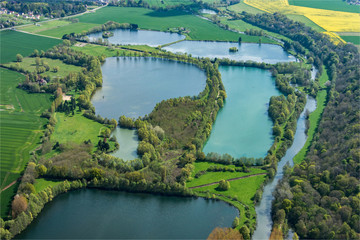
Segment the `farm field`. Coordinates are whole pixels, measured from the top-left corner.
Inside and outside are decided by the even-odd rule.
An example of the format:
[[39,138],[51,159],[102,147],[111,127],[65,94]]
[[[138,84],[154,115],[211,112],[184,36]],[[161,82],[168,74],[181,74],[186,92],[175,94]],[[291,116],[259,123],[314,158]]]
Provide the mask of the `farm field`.
[[0,59],[0,63],[5,63],[16,60],[16,54],[19,53],[25,57],[31,54],[35,49],[42,50],[46,50],[60,43],[61,40],[43,37],[9,30],[10,31],[0,31],[0,52],[1,50]]
[[[56,59],[44,58],[40,58],[40,60],[45,62],[49,65],[50,69],[50,70],[40,74],[40,75],[44,76],[48,76],[52,78],[60,77],[64,77],[68,75],[71,72],[79,72],[81,71],[81,67],[73,65],[66,64],[64,63],[60,60]],[[23,68],[28,71],[32,72],[36,71],[37,66],[35,62],[36,58],[32,58],[28,57],[24,58],[22,62],[19,62],[20,67]],[[9,64],[4,64],[4,66],[9,67],[15,64],[13,63],[7,63]],[[58,72],[54,72],[53,69],[56,66],[60,67],[59,68]],[[38,65],[42,67],[42,64]]]
[[345,1],[341,0],[315,0],[317,1],[311,0],[289,0],[289,4],[291,5],[305,7],[322,9],[329,10],[347,12],[356,13],[360,13],[360,6],[347,4]]
[[[1,133],[0,140],[1,150],[0,148],[1,178],[1,189],[20,177],[20,173],[24,168],[30,157],[29,153],[38,145],[42,132],[42,127],[48,121],[40,117],[40,114],[46,109],[50,107],[50,94],[29,94],[22,90],[17,88],[17,84],[26,78],[19,73],[11,71],[6,69],[0,68],[1,82],[1,90],[0,105],[2,110],[0,112],[0,129]],[[0,194],[1,198],[1,216],[6,216],[8,209],[8,204],[14,192],[15,186],[6,190]]]
[[63,38],[61,37],[65,34],[74,33],[82,33],[84,30],[85,32],[98,25],[99,24],[85,23],[71,23],[73,24],[69,24],[62,26],[46,30],[38,32],[38,34],[48,36],[59,38]]
[[341,35],[340,37],[347,42],[350,42],[356,45],[360,45],[360,36],[343,36]]
[[155,11],[143,8],[131,8],[109,7],[100,9],[94,13],[85,14],[79,17],[80,22],[83,22],[97,24],[103,24],[110,20],[122,23],[126,22],[138,24],[139,28],[145,29],[165,31],[171,28],[185,27],[189,29],[188,37],[192,40],[208,40],[231,41],[238,41],[239,34],[223,29],[208,21],[182,11],[177,10],[173,10],[165,12]]
[[162,7],[173,6],[184,5],[188,5],[192,4],[192,1],[190,0],[143,0],[143,2],[147,2],[151,7],[157,7],[161,8]]
[[308,18],[316,24],[328,31],[333,32],[360,32],[360,21],[359,14],[357,13],[341,12],[328,10],[318,9],[306,7],[301,7],[289,5],[288,0],[244,0],[244,3],[269,13],[280,12],[286,15],[293,14],[298,15],[302,15]]
[[71,24],[71,22],[70,21],[58,20],[54,20],[56,21],[52,21],[40,22],[35,25],[21,26],[17,27],[17,29],[28,32],[35,33],[42,31],[67,25]]

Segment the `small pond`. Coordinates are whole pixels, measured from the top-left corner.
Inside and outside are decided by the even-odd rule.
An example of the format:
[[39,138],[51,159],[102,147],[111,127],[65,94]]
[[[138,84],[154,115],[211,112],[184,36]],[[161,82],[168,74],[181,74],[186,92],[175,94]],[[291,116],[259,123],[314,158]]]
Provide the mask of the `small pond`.
[[227,98],[223,107],[218,114],[208,141],[203,150],[205,153],[214,152],[221,154],[227,153],[237,158],[241,156],[258,158],[259,157],[265,157],[268,150],[273,143],[272,126],[274,125],[268,115],[268,106],[271,96],[280,95],[280,92],[276,89],[274,80],[269,71],[255,68],[228,66],[219,67],[227,94]]
[[112,135],[116,137],[118,144],[119,142],[120,148],[116,151],[112,153],[111,154],[111,155],[122,159],[126,161],[131,160],[132,160],[139,157],[137,154],[137,149],[139,141],[138,137],[135,130],[126,129],[117,127],[113,132]]
[[[270,63],[285,62],[294,61],[297,59],[285,51],[284,51],[282,47],[278,45],[268,44],[242,43],[220,42],[192,41],[182,41],[163,48],[168,51],[175,52],[187,53],[193,56],[198,57],[221,58],[228,58],[232,60],[243,61],[251,60],[252,61]],[[238,51],[233,53],[228,50],[232,47],[237,47]]]
[[74,191],[57,197],[52,202],[48,203],[40,214],[33,222],[17,239],[205,239],[215,227],[231,227],[232,221],[238,214],[237,209],[224,202],[207,200],[201,198],[195,199],[191,198],[169,197],[146,194],[140,194],[90,189]]
[[[113,44],[128,45],[147,45],[156,47],[157,46],[178,41],[186,38],[184,37],[186,36],[176,33],[163,32],[157,31],[139,30],[119,29],[114,30],[110,30],[115,34],[112,37],[106,38],[109,42]],[[97,32],[99,33],[94,33],[87,35],[91,41],[95,41],[99,38],[102,38],[102,32]]]
[[122,115],[133,118],[143,117],[147,114],[151,113],[156,104],[163,100],[185,96],[196,96],[205,89],[206,81],[206,76],[204,72],[194,65],[164,59],[148,58],[124,57],[118,58],[114,57],[112,58],[107,58],[105,63],[102,65],[103,81],[103,87],[97,90],[92,98],[92,102],[96,110],[96,114],[100,114],[103,117],[118,119]]

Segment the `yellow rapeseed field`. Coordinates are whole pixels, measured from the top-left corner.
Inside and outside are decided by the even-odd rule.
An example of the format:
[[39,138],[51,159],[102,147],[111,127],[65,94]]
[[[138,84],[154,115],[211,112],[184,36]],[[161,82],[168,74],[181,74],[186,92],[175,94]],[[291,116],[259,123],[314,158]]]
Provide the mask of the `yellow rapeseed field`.
[[325,29],[329,32],[360,32],[360,14],[327,10],[295,6],[289,5],[288,0],[244,0],[244,3],[269,13],[280,12],[284,14],[291,14],[304,15],[318,25]]

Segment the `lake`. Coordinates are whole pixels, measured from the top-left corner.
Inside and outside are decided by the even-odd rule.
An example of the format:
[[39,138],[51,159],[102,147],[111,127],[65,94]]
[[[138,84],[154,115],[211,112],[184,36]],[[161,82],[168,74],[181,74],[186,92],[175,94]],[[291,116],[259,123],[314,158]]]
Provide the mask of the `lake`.
[[120,146],[120,148],[116,151],[112,153],[111,154],[111,155],[122,159],[126,161],[135,159],[140,157],[137,154],[137,149],[139,141],[138,137],[136,133],[136,130],[133,130],[117,127],[113,132],[111,136],[115,136]]
[[257,68],[253,68],[230,66],[221,66],[219,68],[226,91],[227,97],[223,108],[219,111],[210,136],[203,150],[205,153],[214,152],[221,154],[227,153],[237,158],[241,156],[258,158],[259,157],[265,157],[274,140],[272,133],[273,122],[268,115],[268,106],[271,96],[280,95],[280,92],[276,89],[274,80],[269,71]]
[[[268,44],[242,43],[222,42],[200,41],[182,41],[163,48],[168,51],[173,52],[188,53],[195,57],[221,58],[228,58],[232,60],[243,61],[251,60],[257,62],[273,63],[294,61],[297,59],[285,51],[284,51],[282,47],[278,45]],[[239,51],[233,53],[229,52],[229,47],[237,47]]]
[[[139,30],[119,29],[111,30],[115,35],[106,39],[110,42],[108,43],[123,45],[147,45],[155,47],[185,39],[185,36],[177,33],[162,32],[158,31]],[[95,41],[99,38],[102,38],[102,32],[98,32],[87,35],[91,41]]]
[[96,110],[96,114],[100,114],[103,117],[118,119],[122,115],[133,118],[142,117],[152,112],[155,105],[163,100],[185,96],[196,96],[205,89],[206,83],[206,76],[204,72],[194,65],[164,59],[148,58],[124,57],[118,58],[114,57],[112,58],[107,58],[101,69],[103,74],[103,84],[102,88],[98,89],[92,98],[92,102]]
[[60,195],[46,205],[42,212],[24,232],[15,238],[20,239],[205,239],[215,227],[230,227],[234,218],[239,215],[237,209],[224,202],[211,200],[162,196],[90,189],[83,189]]
[[269,239],[271,232],[272,228],[271,209],[271,205],[274,198],[273,193],[279,180],[283,178],[283,167],[288,163],[293,167],[293,162],[292,160],[304,145],[307,139],[307,135],[305,134],[306,126],[306,122],[305,113],[307,109],[311,114],[316,108],[316,101],[314,98],[308,97],[306,105],[297,122],[296,132],[294,136],[294,140],[292,145],[287,151],[285,155],[278,164],[277,172],[273,180],[265,186],[260,204],[255,207],[256,212],[257,216],[257,227],[253,235],[253,239]]

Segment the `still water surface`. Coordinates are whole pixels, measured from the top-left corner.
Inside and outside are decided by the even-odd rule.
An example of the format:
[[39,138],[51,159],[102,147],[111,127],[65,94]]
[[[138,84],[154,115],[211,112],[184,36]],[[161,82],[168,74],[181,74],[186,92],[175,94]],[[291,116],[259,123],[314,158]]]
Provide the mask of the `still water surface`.
[[[171,52],[177,52],[186,53],[190,54],[195,57],[221,58],[228,58],[232,60],[243,61],[252,60],[250,61],[260,62],[271,63],[295,61],[297,59],[282,49],[284,48],[277,45],[269,44],[242,43],[222,42],[193,41],[181,41],[181,42],[173,44],[169,46],[162,48]],[[238,47],[238,52],[233,53],[229,52],[230,47]]]
[[107,58],[101,69],[103,74],[103,84],[102,88],[98,89],[92,98],[92,102],[96,110],[96,114],[100,114],[103,117],[118,119],[122,115],[133,118],[143,117],[147,114],[151,113],[156,104],[163,100],[185,96],[195,96],[205,89],[206,81],[206,76],[204,72],[194,65],[164,59],[148,58],[125,57],[118,58],[115,57],[111,58]]
[[276,89],[274,80],[269,71],[257,68],[253,68],[230,66],[221,66],[219,68],[226,91],[227,97],[223,108],[219,111],[210,136],[203,150],[205,153],[214,152],[222,154],[227,153],[236,158],[244,156],[247,157],[265,157],[268,150],[273,143],[272,128],[273,124],[268,114],[268,106],[271,96],[280,95],[280,92]]
[[120,146],[118,150],[112,153],[111,154],[111,155],[122,159],[126,161],[131,160],[132,160],[139,157],[137,154],[137,149],[139,141],[138,137],[136,133],[136,130],[132,130],[118,127],[113,131],[112,136],[115,136]]
[[[106,38],[109,42],[113,44],[128,45],[147,45],[155,47],[180,40],[185,39],[185,36],[177,33],[162,32],[158,31],[139,30],[119,29],[114,30],[110,30],[115,34],[112,37]],[[93,33],[88,35],[91,41],[95,41],[99,38],[102,38],[102,31],[97,33]]]
[[87,189],[79,190],[58,196],[54,201],[47,204],[41,213],[27,229],[16,238],[21,239],[205,239],[215,227],[230,227],[233,220],[238,214],[238,210],[224,202],[201,199],[157,196],[148,194],[141,194]]

